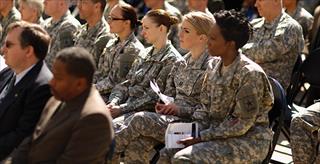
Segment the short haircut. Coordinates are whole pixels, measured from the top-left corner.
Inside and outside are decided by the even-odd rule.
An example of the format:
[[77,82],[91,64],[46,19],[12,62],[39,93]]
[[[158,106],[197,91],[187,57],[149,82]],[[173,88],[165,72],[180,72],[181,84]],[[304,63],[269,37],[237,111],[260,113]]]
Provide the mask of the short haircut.
[[95,62],[93,58],[93,55],[89,53],[86,49],[79,47],[70,47],[62,50],[58,52],[56,59],[60,61],[66,65],[67,72],[71,75],[80,78],[84,78],[86,79],[88,84],[92,84],[93,77],[95,70]]
[[222,35],[226,41],[234,41],[236,45],[237,50],[238,49],[245,45],[249,39],[251,34],[252,34],[252,27],[251,25],[245,16],[241,13],[234,10],[221,10],[221,11],[214,13],[213,17],[214,16],[216,23],[219,27],[222,34]]
[[12,31],[13,29],[20,28],[22,29],[19,39],[21,47],[24,48],[28,46],[32,46],[34,50],[35,55],[39,60],[43,60],[45,58],[48,51],[49,46],[50,42],[50,37],[49,35],[40,25],[26,22],[24,21],[18,21],[9,25],[8,29],[8,33]]
[[211,16],[205,13],[198,11],[196,12],[191,12],[183,16],[183,20],[188,22],[193,26],[196,31],[198,35],[202,35],[203,34],[208,36],[211,28],[212,27],[214,22],[214,18]]
[[101,5],[101,12],[103,13],[107,2],[106,1],[108,0],[90,0],[94,3],[100,3]]
[[120,3],[117,5],[120,9],[122,13],[122,17],[127,20],[130,20],[130,27],[133,31],[135,28],[139,23],[138,24],[138,19],[136,11],[134,7],[133,7],[129,4],[122,2],[124,3]]
[[19,2],[23,2],[25,3],[30,7],[37,10],[38,17],[42,16],[42,15],[44,8],[44,0],[19,0]]
[[154,10],[150,10],[145,16],[145,17],[149,17],[153,22],[159,26],[162,25],[166,26],[169,32],[171,26],[178,23],[179,21],[179,19],[175,16],[168,14],[170,13],[162,9],[156,9]]

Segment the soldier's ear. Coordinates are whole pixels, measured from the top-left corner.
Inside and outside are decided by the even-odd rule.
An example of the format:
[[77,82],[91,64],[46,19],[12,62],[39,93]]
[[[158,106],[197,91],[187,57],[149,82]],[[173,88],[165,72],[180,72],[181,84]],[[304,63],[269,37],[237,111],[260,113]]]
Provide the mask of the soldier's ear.
[[167,27],[161,24],[159,27],[161,32],[168,29],[167,28]]
[[236,49],[236,46],[235,41],[231,41],[233,40],[229,41],[226,41],[227,46],[226,44],[226,46],[230,48],[228,49]]
[[125,24],[130,26],[131,25],[131,21],[129,20],[125,20]]
[[101,7],[101,3],[97,2],[99,3],[95,3],[94,6],[95,10],[96,8],[96,11],[100,11]]
[[208,41],[208,37],[206,35],[202,34],[200,36],[200,40],[206,42]]

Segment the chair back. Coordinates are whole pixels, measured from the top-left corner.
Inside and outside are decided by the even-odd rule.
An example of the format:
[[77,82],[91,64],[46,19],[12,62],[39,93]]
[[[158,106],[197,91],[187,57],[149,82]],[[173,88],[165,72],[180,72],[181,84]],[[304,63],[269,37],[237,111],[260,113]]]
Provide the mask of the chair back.
[[274,96],[274,103],[272,108],[269,112],[268,114],[269,118],[269,126],[272,130],[274,134],[273,135],[273,139],[271,144],[269,150],[267,157],[264,159],[263,164],[267,164],[269,163],[274,150],[278,140],[281,130],[282,126],[283,127],[285,115],[285,111],[287,110],[287,106],[285,92],[283,88],[279,82],[273,78],[269,77],[269,81],[272,87],[273,92]]
[[[293,72],[292,75],[289,87],[287,90],[287,100],[288,104],[292,107],[293,102],[298,94],[305,83],[309,83],[311,87],[320,89],[320,76],[318,72],[317,71],[320,67],[320,48],[318,48],[314,50],[310,52],[310,53],[307,57],[299,66],[294,66],[296,67]],[[301,105],[304,99],[307,94],[308,91],[305,87],[305,92],[301,98],[298,104],[299,105]]]
[[320,48],[317,48],[309,54],[309,55],[306,59],[302,64],[301,67],[301,71],[304,78],[306,82],[307,82],[311,85],[318,88],[319,86],[320,88],[320,74],[318,71],[320,67]]

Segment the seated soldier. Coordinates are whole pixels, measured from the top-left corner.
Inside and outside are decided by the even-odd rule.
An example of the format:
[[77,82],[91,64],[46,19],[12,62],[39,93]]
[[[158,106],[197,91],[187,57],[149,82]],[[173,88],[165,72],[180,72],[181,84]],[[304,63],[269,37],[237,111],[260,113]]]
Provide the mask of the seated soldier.
[[179,35],[181,47],[189,51],[185,56],[187,63],[182,63],[173,67],[166,84],[165,94],[170,96],[175,97],[174,103],[166,104],[157,104],[156,109],[157,113],[153,112],[138,112],[126,119],[124,125],[122,125],[116,133],[115,137],[116,143],[116,154],[114,160],[118,160],[118,156],[121,152],[125,152],[124,162],[145,163],[149,163],[149,155],[153,147],[157,144],[164,143],[165,133],[166,127],[171,121],[183,119],[190,120],[193,112],[200,101],[200,93],[205,71],[212,58],[208,54],[206,47],[209,31],[213,24],[213,17],[201,12],[191,12],[183,17],[181,32]]
[[127,76],[127,80],[115,86],[110,94],[108,107],[110,110],[113,118],[126,114],[143,110],[148,110],[153,109],[157,99],[157,95],[150,87],[150,81],[155,79],[163,93],[165,87],[167,78],[170,71],[174,65],[186,62],[183,58],[170,42],[167,37],[170,27],[178,21],[175,17],[171,16],[165,11],[160,9],[158,10],[152,10],[146,14],[146,16],[142,19],[143,27],[143,34],[147,41],[154,45],[148,48],[147,48],[142,60],[135,62]]
[[98,67],[94,77],[94,83],[96,83],[96,87],[105,100],[108,100],[111,91],[115,85],[120,83],[126,80],[126,76],[130,69],[134,60],[136,60],[143,51],[144,53],[144,46],[140,42],[135,36],[133,32],[134,32],[137,25],[138,24],[137,15],[134,8],[130,5],[124,3],[120,3],[111,10],[110,14],[107,19],[110,26],[110,32],[117,34],[117,37],[109,41],[99,59]]
[[302,29],[300,25],[296,21],[283,11],[282,4],[282,0],[257,0],[255,4],[262,18],[254,19],[251,23],[253,26],[253,34],[247,44],[242,47],[243,53],[247,55],[250,59],[259,64],[264,70],[268,76],[271,76],[278,80],[285,90],[289,85],[292,70],[298,55],[300,55],[302,51],[304,44]]
[[193,119],[199,126],[199,137],[194,138],[190,136],[177,142],[186,146],[182,149],[165,149],[161,150],[160,163],[255,163],[261,163],[267,155],[272,138],[272,132],[269,128],[268,113],[271,110],[273,102],[273,94],[267,77],[261,67],[249,59],[238,50],[248,41],[251,30],[251,26],[244,16],[232,10],[227,12],[223,10],[214,14],[215,22],[211,30],[208,44],[209,54],[221,57],[213,60],[212,67],[208,67],[203,84],[200,99],[202,107],[196,109],[193,115]]

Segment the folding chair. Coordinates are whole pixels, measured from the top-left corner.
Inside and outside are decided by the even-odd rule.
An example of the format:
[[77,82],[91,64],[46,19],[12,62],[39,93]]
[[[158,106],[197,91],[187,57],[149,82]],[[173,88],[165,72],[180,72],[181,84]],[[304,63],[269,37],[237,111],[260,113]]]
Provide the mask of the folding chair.
[[273,138],[272,143],[270,146],[268,154],[266,158],[264,159],[263,164],[267,164],[269,163],[274,150],[281,132],[282,131],[287,129],[283,129],[284,120],[285,116],[285,111],[288,110],[287,107],[285,92],[283,88],[278,81],[270,77],[269,78],[270,84],[271,84],[274,96],[274,104],[271,110],[268,114],[269,118],[269,126],[272,130],[274,134],[273,133]]
[[[287,91],[287,96],[288,104],[292,107],[293,102],[296,98],[297,95],[300,91],[301,87],[304,87],[305,83],[308,83],[312,89],[320,90],[320,77],[318,72],[317,71],[320,67],[320,48],[319,48],[312,51],[305,60],[297,69],[292,75],[290,86]],[[313,95],[308,95],[310,89],[308,89],[304,88],[305,92],[302,96],[297,105],[301,106],[305,98],[309,99],[309,103],[316,99],[320,99],[319,98],[320,94],[314,97],[310,97]],[[306,106],[310,105],[311,104],[306,104]]]

